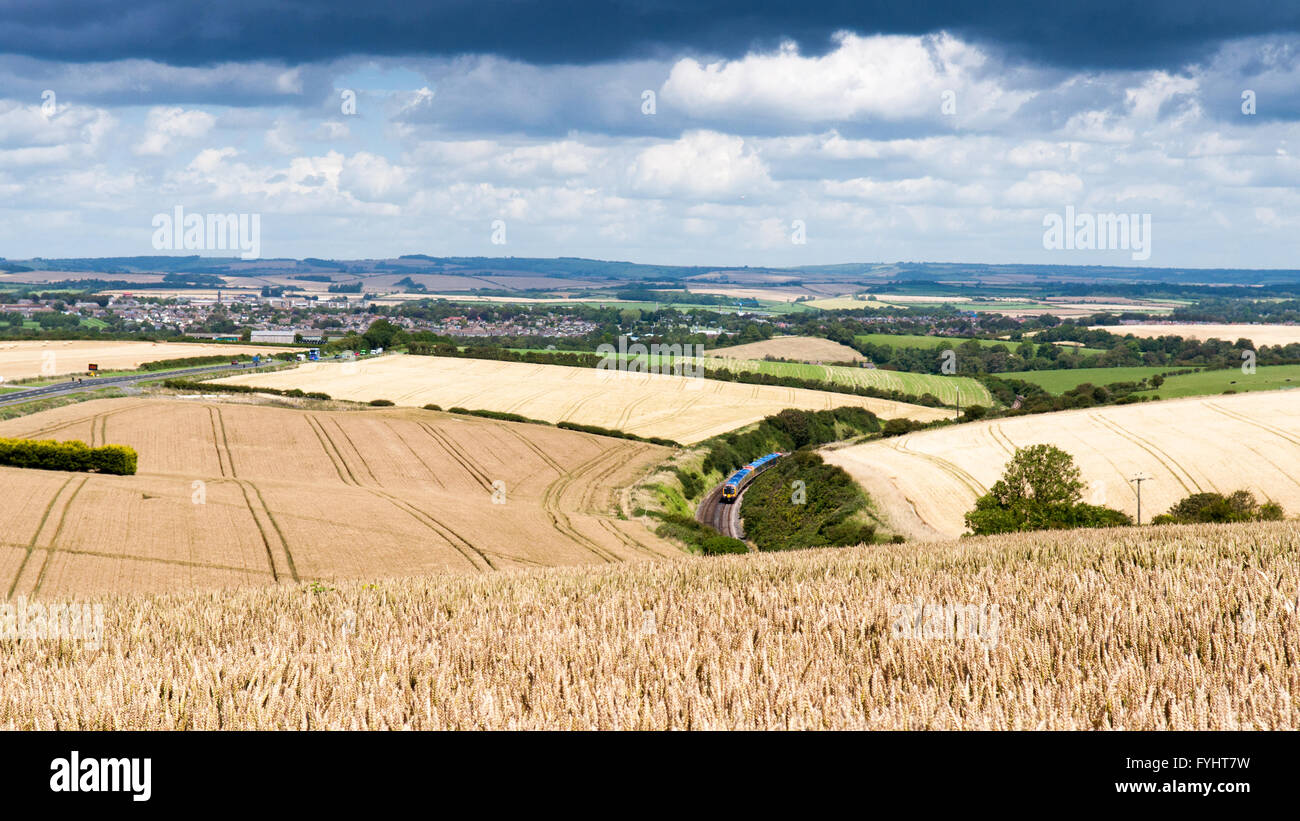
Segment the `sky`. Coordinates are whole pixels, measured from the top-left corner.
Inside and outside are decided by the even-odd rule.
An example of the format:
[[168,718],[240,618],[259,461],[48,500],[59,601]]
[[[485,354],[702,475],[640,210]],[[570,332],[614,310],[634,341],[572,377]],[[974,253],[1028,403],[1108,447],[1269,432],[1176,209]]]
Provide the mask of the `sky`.
[[[1252,0],[1156,2],[759,2],[454,0],[434,3],[285,0],[197,5],[158,1],[0,0],[0,255],[12,259],[188,253],[228,256],[217,248],[159,249],[157,215],[256,215],[261,257],[375,258],[400,255],[586,257],[662,264],[784,266],[853,262],[918,261],[1298,269],[1300,153],[1300,6]],[[1127,243],[1107,217],[1122,214]]]

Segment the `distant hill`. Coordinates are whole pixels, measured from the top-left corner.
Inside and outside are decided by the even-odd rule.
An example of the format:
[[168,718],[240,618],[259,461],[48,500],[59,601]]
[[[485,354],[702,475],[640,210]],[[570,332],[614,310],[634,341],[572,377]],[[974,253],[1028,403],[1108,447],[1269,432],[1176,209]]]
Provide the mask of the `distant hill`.
[[0,270],[11,271],[9,281],[18,281],[25,269],[44,274],[40,281],[51,281],[50,272],[92,272],[111,275],[146,273],[205,273],[229,276],[282,276],[309,273],[345,273],[361,277],[397,273],[425,273],[595,279],[599,280],[679,282],[685,280],[707,280],[713,283],[832,282],[868,285],[886,283],[942,283],[991,286],[1052,282],[1081,284],[1148,284],[1155,283],[1253,286],[1300,283],[1300,269],[1215,269],[909,262],[887,263],[866,262],[781,268],[740,266],[674,266],[569,257],[547,258],[505,257],[434,257],[421,253],[385,259],[332,260],[313,258],[301,260],[281,258],[244,260],[237,257],[173,256],[144,256],[89,258],[35,258],[28,260],[0,260]]

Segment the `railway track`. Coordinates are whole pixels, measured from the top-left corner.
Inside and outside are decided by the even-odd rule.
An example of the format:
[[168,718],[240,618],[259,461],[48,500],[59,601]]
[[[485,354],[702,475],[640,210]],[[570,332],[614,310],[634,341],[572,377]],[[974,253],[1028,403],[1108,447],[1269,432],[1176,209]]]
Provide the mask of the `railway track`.
[[723,501],[722,496],[726,481],[712,489],[701,502],[696,511],[696,520],[716,530],[723,535],[744,540],[743,526],[740,516],[740,508],[745,494],[754,478],[772,466],[772,461],[761,466],[744,481],[735,500],[729,503]]
[[741,491],[735,502],[725,504],[721,498],[723,486],[720,484],[704,497],[697,509],[696,520],[716,530],[721,534],[735,538],[744,539],[743,530],[739,515],[739,509],[745,490]]

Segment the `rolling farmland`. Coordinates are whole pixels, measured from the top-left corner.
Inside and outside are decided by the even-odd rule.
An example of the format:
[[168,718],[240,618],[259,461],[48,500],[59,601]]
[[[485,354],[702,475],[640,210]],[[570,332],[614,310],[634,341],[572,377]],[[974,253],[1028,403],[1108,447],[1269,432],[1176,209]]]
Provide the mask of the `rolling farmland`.
[[[731,349],[719,349],[717,356],[693,357],[687,358],[696,366],[708,369],[724,368],[737,373],[748,372],[826,382],[832,384],[867,387],[882,390],[893,390],[919,397],[927,392],[952,406],[959,400],[963,408],[972,404],[993,405],[993,400],[987,388],[974,378],[872,368],[814,364],[756,359],[735,359],[723,357],[722,353]],[[648,354],[643,357],[635,357],[655,366],[672,366],[676,359],[660,355]]]
[[988,389],[979,381],[970,377],[948,376],[881,369],[759,360],[730,360],[710,361],[703,358],[696,358],[704,367],[724,367],[736,371],[747,371],[822,381],[834,384],[868,387],[883,390],[895,390],[916,396],[928,393],[951,405],[960,400],[962,406],[967,407],[973,404],[992,405],[993,401]]
[[7,523],[0,543],[0,577],[8,597],[51,598],[122,592],[153,592],[448,572],[480,573],[517,567],[658,558],[681,553],[636,522],[615,517],[619,491],[663,458],[663,448],[541,426],[505,423],[409,409],[318,411],[250,404],[128,398],[92,401],[0,422],[0,437],[79,439],[90,444],[129,444],[140,453],[139,474],[125,477],[0,467],[0,521]]
[[420,407],[426,404],[514,413],[550,422],[569,421],[690,444],[745,425],[786,408],[820,410],[843,406],[862,406],[884,418],[905,417],[926,421],[951,416],[951,411],[846,394],[654,374],[631,373],[588,368],[442,357],[392,355],[350,363],[310,363],[278,373],[248,374],[216,381],[253,386],[324,392],[337,399],[360,401],[387,399],[399,405]]
[[[1294,522],[1016,534],[941,544],[903,544],[607,566],[523,570],[487,575],[453,574],[315,589],[302,585],[196,595],[114,597],[106,602],[103,649],[16,642],[0,657],[0,726],[15,729],[743,729],[1294,730],[1300,727],[1300,620],[1295,599],[1300,577],[1300,530]],[[898,630],[900,607],[982,607],[979,636],[911,636]]]
[[1015,448],[1042,443],[1053,444],[1072,454],[1087,486],[1083,501],[1110,506],[1134,516],[1136,495],[1129,481],[1138,472],[1155,479],[1142,485],[1144,522],[1190,494],[1205,491],[1229,492],[1243,487],[1281,504],[1289,516],[1300,514],[1300,481],[1294,466],[1300,463],[1300,404],[1295,393],[1279,391],[1076,410],[972,423],[945,429],[919,432],[823,453],[826,461],[844,467],[868,492],[899,531],[914,538],[956,537],[965,531],[963,516],[998,478]]
[[291,348],[226,344],[137,342],[129,341],[61,340],[0,341],[0,377],[5,381],[85,372],[91,362],[97,364],[101,371],[134,369],[145,363],[167,359],[244,354],[265,356]]

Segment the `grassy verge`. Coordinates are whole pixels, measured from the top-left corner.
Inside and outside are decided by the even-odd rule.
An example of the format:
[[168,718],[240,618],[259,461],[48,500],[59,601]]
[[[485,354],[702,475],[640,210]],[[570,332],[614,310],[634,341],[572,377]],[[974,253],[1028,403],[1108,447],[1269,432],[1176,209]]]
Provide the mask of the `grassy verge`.
[[118,388],[110,387],[98,390],[75,393],[33,400],[15,405],[0,407],[0,421],[16,418],[86,401],[91,401],[96,399],[117,398],[129,395]]

